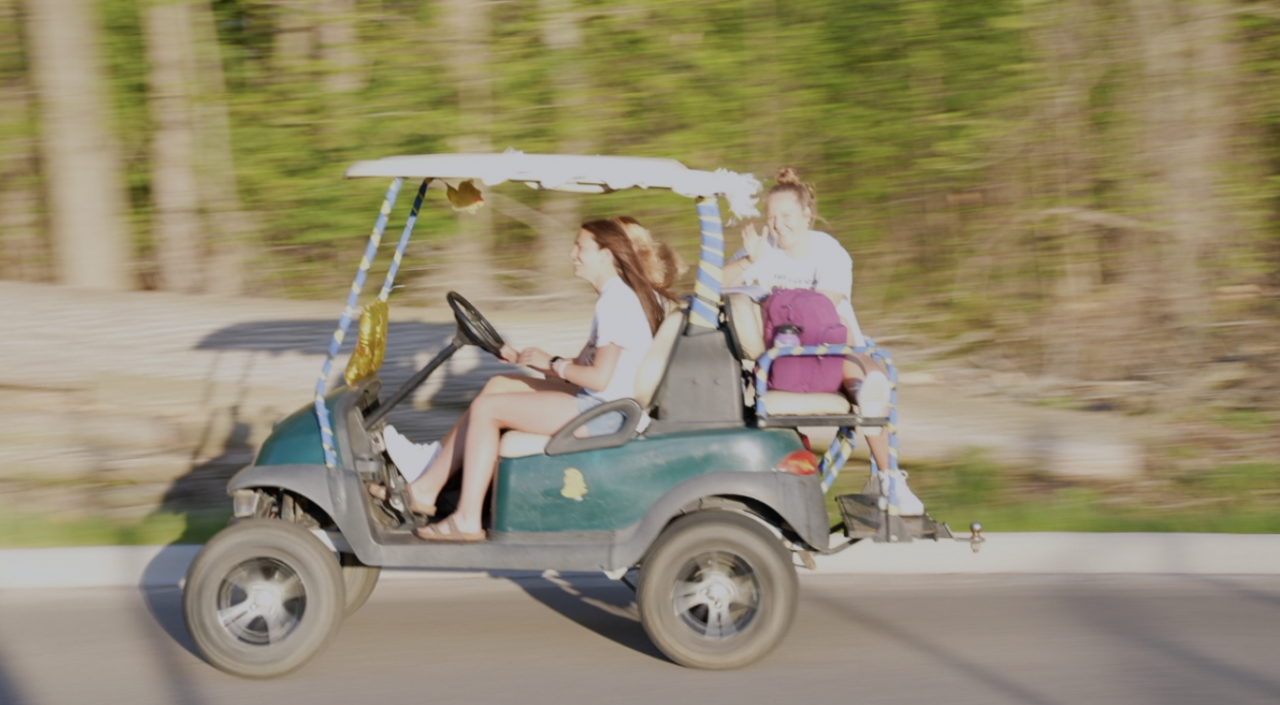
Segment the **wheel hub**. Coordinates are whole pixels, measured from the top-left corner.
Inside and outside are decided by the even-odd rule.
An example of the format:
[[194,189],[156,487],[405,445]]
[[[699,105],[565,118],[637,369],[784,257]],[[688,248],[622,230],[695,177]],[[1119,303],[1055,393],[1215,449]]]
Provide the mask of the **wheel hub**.
[[227,632],[241,642],[260,646],[278,642],[288,637],[301,622],[306,606],[306,593],[300,577],[291,567],[277,560],[266,558],[255,558],[237,565],[224,578],[218,592],[216,607],[219,621]]
[[253,586],[250,590],[248,598],[250,609],[256,612],[265,613],[280,608],[283,602],[280,590],[271,585],[258,584]]
[[704,601],[717,609],[721,609],[737,597],[737,588],[727,581],[727,576],[720,574],[712,574],[705,582],[705,586],[698,592]]
[[679,578],[673,590],[673,605],[683,624],[700,636],[711,639],[723,639],[732,637],[748,627],[760,607],[760,589],[759,582],[752,567],[739,556],[722,552],[699,555],[685,564],[679,572]]

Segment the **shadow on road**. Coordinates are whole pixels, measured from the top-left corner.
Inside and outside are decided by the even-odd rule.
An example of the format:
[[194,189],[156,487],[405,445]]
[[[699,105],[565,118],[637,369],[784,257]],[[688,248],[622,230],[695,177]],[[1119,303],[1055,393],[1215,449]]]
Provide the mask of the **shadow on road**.
[[182,591],[176,586],[153,586],[144,586],[141,590],[146,609],[163,631],[164,636],[154,632],[148,632],[156,646],[152,651],[161,663],[160,671],[168,688],[169,702],[178,705],[202,705],[207,701],[196,682],[183,666],[177,652],[160,642],[166,636],[197,658],[201,658],[196,651],[187,631],[182,613]]
[[182,592],[180,586],[186,570],[201,546],[175,544],[164,547],[146,567],[138,587],[149,614],[160,628],[176,643],[193,655],[199,655],[187,631],[182,610]]
[[820,603],[833,612],[856,624],[861,631],[876,639],[885,639],[898,642],[915,654],[922,665],[929,662],[950,668],[969,677],[1006,696],[1010,701],[1031,705],[1056,705],[1065,701],[1052,698],[998,671],[981,664],[978,660],[938,644],[927,635],[910,632],[893,623],[891,618],[876,615],[845,602],[823,597],[809,597],[809,602]]
[[24,705],[28,702],[19,694],[17,685],[9,674],[9,670],[6,666],[3,652],[0,652],[0,705]]
[[1200,580],[1210,585],[1231,592],[1236,597],[1253,601],[1270,608],[1280,610],[1280,595],[1273,592],[1259,590],[1249,587],[1247,583],[1248,578],[1243,578],[1239,576],[1199,576]]
[[[1280,681],[1273,673],[1225,657],[1212,642],[1204,642],[1177,623],[1158,620],[1146,606],[1147,596],[1092,599],[1091,595],[1077,591],[1063,595],[1062,599],[1079,617],[1080,621],[1091,625],[1106,641],[1123,645],[1117,652],[1143,654],[1145,659],[1130,658],[1130,667],[1138,677],[1144,671],[1159,671],[1159,678],[1151,680],[1150,695],[1153,701],[1194,703],[1213,702],[1280,702]],[[1232,580],[1220,576],[1201,581],[1215,587],[1221,594],[1205,598],[1196,615],[1201,618],[1214,618],[1221,613],[1219,606],[1243,596],[1270,601],[1276,598],[1252,592]]]
[[510,579],[530,596],[544,605],[581,626],[634,651],[664,661],[668,661],[649,639],[640,623],[634,592],[623,583],[609,580],[601,575],[576,573],[562,574],[548,569],[539,575],[493,571],[493,575]]

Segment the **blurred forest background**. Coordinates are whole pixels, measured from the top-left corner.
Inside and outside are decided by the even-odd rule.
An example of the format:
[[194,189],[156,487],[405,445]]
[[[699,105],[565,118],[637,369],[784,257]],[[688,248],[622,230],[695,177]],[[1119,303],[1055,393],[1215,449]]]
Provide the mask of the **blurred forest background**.
[[[914,382],[940,420],[935,436],[981,427],[1050,425],[1078,461],[1065,476],[1043,462],[1007,467],[981,451],[928,464],[909,450],[913,485],[939,517],[981,518],[997,530],[1280,531],[1280,7],[1280,0],[126,0],[0,0],[0,278],[6,281],[12,330],[0,392],[0,496],[10,508],[0,512],[0,546],[69,540],[29,516],[117,522],[76,535],[71,542],[200,540],[225,520],[224,479],[247,462],[290,396],[248,372],[297,367],[266,352],[177,349],[199,328],[311,308],[293,298],[332,302],[336,314],[388,183],[340,178],[350,162],[396,154],[505,151],[666,156],[698,169],[725,168],[767,179],[782,165],[796,166],[817,187],[822,228],[842,241],[855,258],[854,302],[865,330],[893,350]],[[584,288],[568,274],[567,251],[582,219],[629,212],[694,261],[698,222],[688,200],[657,192],[585,198],[509,187],[485,194],[489,205],[474,216],[453,213],[437,192],[423,214],[392,305],[440,306],[447,288],[531,326],[582,299]],[[388,231],[397,234],[416,186],[407,183]],[[271,322],[276,340],[298,335],[292,320]],[[95,295],[97,291],[172,291],[165,296]],[[144,515],[169,535],[131,528]],[[188,511],[217,507],[207,527]]]
[[[1275,408],[1280,240],[1280,2],[1233,0],[652,0],[524,0],[0,0],[0,277],[108,289],[156,289],[197,294],[324,298],[335,301],[347,285],[385,184],[339,178],[350,161],[394,154],[500,150],[662,156],[702,169],[722,167],[767,178],[782,164],[796,166],[817,186],[822,226],[849,247],[856,261],[855,303],[873,334],[878,319],[897,318],[921,333],[999,349],[1001,363],[1020,373],[1185,390],[1210,362],[1248,362],[1251,385],[1228,401],[1235,408]],[[696,220],[683,199],[649,195],[589,199],[507,190],[470,220],[442,208],[425,208],[404,297],[435,303],[433,291],[463,285],[471,298],[498,302],[561,293],[574,223],[592,214],[631,212],[696,260]],[[1236,387],[1245,373],[1213,373],[1212,388]]]

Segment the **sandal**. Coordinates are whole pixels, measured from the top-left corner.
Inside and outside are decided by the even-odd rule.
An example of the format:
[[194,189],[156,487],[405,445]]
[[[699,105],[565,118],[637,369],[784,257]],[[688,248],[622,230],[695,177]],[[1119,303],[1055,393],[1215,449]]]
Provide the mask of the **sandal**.
[[[439,522],[415,529],[415,534],[420,538],[428,541],[466,543],[475,542],[481,542],[486,540],[487,534],[483,529],[477,532],[461,532],[452,516]],[[448,534],[440,530],[441,524],[448,528]]]
[[[420,505],[416,502],[409,484],[406,484],[405,494],[408,495],[409,503],[408,512],[426,517],[434,517],[437,511],[436,505]],[[371,482],[366,485],[369,494],[378,500],[389,503],[390,499],[387,487],[381,484]]]

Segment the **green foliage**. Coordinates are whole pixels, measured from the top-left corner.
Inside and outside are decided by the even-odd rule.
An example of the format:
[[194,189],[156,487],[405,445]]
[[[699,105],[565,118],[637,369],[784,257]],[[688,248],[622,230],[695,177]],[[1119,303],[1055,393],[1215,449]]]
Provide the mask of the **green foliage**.
[[[1132,483],[1061,479],[1002,467],[974,448],[947,463],[910,465],[910,484],[914,493],[922,499],[930,516],[963,531],[971,521],[980,521],[989,531],[1183,532],[1272,533],[1280,530],[1280,493],[1276,492],[1280,475],[1280,463],[1266,462],[1228,464],[1165,481],[1144,480]],[[835,495],[860,492],[866,479],[865,461],[853,461],[845,468],[828,496],[828,512],[833,523],[840,520],[833,499]]]
[[209,511],[180,514],[170,513],[156,513],[137,520],[118,520],[92,515],[74,518],[21,511],[8,510],[0,514],[0,548],[37,548],[67,546],[136,545],[201,544],[227,525],[230,511]]
[[[1027,83],[1016,3],[822,3],[783,7],[773,1],[624,3],[596,0],[577,4],[583,47],[567,54],[550,52],[541,42],[542,18],[535,3],[500,4],[493,9],[490,49],[494,147],[553,152],[566,135],[588,130],[600,152],[675,157],[696,168],[727,167],[766,175],[782,163],[796,164],[819,186],[830,231],[850,244],[880,240],[884,222],[897,214],[904,191],[963,189],[981,183],[990,140],[1009,129],[999,114]],[[370,221],[371,189],[335,178],[350,160],[400,153],[447,151],[460,129],[457,96],[447,65],[449,43],[438,36],[442,20],[431,3],[360,3],[358,21],[368,83],[358,94],[335,96],[324,92],[321,62],[281,68],[272,46],[284,7],[251,0],[220,0],[216,5],[234,116],[237,175],[249,208],[260,214],[273,266],[287,281],[313,281],[338,289],[349,275],[333,265],[355,250]],[[578,61],[589,90],[588,115],[576,115],[555,104],[557,61]],[[691,253],[697,236],[691,216],[662,215],[653,207],[655,229]],[[449,236],[452,214],[428,207],[422,216],[421,231],[436,239]],[[530,240],[521,226],[499,223],[500,237]],[[536,206],[536,195],[515,194]]]
[[[1032,367],[1053,344],[1041,323],[1069,289],[1059,285],[1070,265],[1087,265],[1086,289],[1123,280],[1176,247],[1151,235],[1044,213],[1064,208],[1158,220],[1164,217],[1150,199],[1169,179],[1143,165],[1141,70],[1130,8],[1085,0],[820,0],[798,4],[767,0],[572,0],[580,47],[551,50],[545,36],[550,21],[537,2],[488,3],[487,77],[482,86],[461,86],[450,61],[459,53],[440,2],[358,0],[349,18],[357,36],[358,86],[345,93],[327,87],[336,70],[318,43],[323,4],[264,0],[208,0],[213,8],[230,113],[237,188],[257,231],[256,293],[328,297],[343,292],[386,183],[344,182],[340,173],[351,161],[394,154],[453,151],[460,135],[483,129],[492,148],[554,153],[581,135],[596,153],[674,157],[694,168],[747,170],[767,179],[781,164],[796,166],[819,190],[821,225],[848,246],[858,263],[856,301],[870,322],[890,308],[928,316],[944,334],[971,326],[1022,321],[1018,337],[1034,341],[1008,355]],[[1221,155],[1223,182],[1210,208],[1248,216],[1224,230],[1222,252],[1202,259],[1210,282],[1280,274],[1280,54],[1280,19],[1260,4],[1233,12],[1231,41],[1242,61],[1234,153]],[[97,0],[135,224],[144,259],[149,242],[151,134],[143,21],[151,0]],[[645,193],[582,202],[591,216],[631,211],[692,260],[698,233],[688,203]],[[523,290],[518,271],[533,266],[538,234],[524,224],[497,216],[490,248],[506,285]],[[417,259],[452,239],[457,218],[435,193],[419,219]],[[30,70],[17,41],[0,47],[0,81]],[[460,110],[460,95],[469,87],[489,95],[482,128]],[[546,203],[543,195],[508,187],[506,193],[535,208]],[[389,233],[397,232],[414,186],[407,184]],[[292,59],[281,47],[301,36],[303,49]],[[35,129],[4,122],[0,135]],[[410,260],[408,277],[422,276],[421,261]]]

